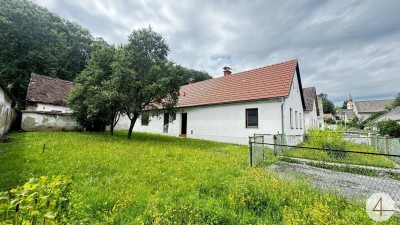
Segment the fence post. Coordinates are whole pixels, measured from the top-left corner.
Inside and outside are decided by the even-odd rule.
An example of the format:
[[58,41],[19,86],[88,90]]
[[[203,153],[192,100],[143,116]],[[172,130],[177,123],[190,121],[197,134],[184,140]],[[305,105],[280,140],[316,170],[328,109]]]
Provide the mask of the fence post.
[[388,137],[390,136],[386,135],[384,137],[384,150],[387,155],[389,151],[387,150],[389,150]]
[[252,167],[252,146],[251,135],[249,138],[249,166]]

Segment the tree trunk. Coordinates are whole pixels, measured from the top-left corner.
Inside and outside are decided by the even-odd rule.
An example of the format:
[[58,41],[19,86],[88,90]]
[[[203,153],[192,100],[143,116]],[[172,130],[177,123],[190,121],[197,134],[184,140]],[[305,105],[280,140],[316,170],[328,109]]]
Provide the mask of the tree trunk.
[[138,114],[134,114],[133,119],[132,117],[128,133],[128,139],[131,139],[132,133],[133,128],[136,121],[138,117]]
[[112,123],[110,125],[110,132],[111,136],[113,136],[114,130],[114,124],[112,120]]

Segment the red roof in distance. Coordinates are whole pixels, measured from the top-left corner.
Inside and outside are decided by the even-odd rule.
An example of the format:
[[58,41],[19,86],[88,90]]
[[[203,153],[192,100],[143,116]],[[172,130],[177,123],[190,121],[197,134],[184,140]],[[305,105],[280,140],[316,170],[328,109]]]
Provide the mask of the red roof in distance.
[[250,101],[288,96],[294,75],[298,64],[297,59],[256,69],[246,71],[217,78],[186,85],[181,87],[178,107],[185,107],[205,105],[229,103],[233,102]]

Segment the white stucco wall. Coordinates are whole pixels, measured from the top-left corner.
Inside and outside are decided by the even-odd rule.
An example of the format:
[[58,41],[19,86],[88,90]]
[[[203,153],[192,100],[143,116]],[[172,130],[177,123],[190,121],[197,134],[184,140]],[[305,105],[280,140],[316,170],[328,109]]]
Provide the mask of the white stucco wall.
[[39,111],[43,111],[50,112],[55,111],[65,113],[71,113],[74,111],[68,107],[59,105],[55,105],[42,103],[37,103],[37,106],[35,110]]
[[82,130],[81,126],[77,122],[75,118],[70,115],[66,114],[50,114],[35,112],[22,112],[22,119],[21,126],[22,130],[29,131],[71,131]]
[[[285,115],[285,128],[284,133],[287,135],[303,135],[304,133],[304,116],[303,109],[304,111],[302,104],[300,90],[299,86],[296,72],[293,79],[292,86],[290,90],[290,93],[288,97],[285,101],[284,109]],[[290,109],[292,109],[293,127],[291,126],[290,121]],[[296,127],[296,122],[295,113],[297,110],[298,120],[297,129]],[[300,124],[300,120],[301,122],[301,127]]]
[[318,129],[319,125],[315,102],[313,102],[313,110],[311,111],[304,111],[305,128],[307,132],[308,129]]
[[[263,134],[275,134],[282,133],[281,112],[282,99],[273,99],[254,102],[237,103],[183,108],[176,115],[176,120],[169,124],[168,129],[168,133],[163,133],[164,114],[157,117],[151,117],[148,125],[141,125],[141,117],[137,120],[134,127],[134,131],[162,134],[177,136],[181,133],[182,113],[187,113],[187,137],[231,143],[248,144],[248,137],[254,135],[254,133]],[[294,83],[289,96],[284,102],[284,119],[285,133],[291,135],[300,135],[304,134],[304,117],[299,86],[297,80],[297,75],[295,75]],[[246,128],[246,109],[258,108],[258,128]],[[298,128],[291,129],[289,121],[290,119],[289,114],[290,108],[298,112],[298,119],[299,121]],[[130,121],[126,116],[122,116],[114,130],[128,130]],[[264,141],[272,143],[272,135],[270,139]]]
[[0,86],[0,137],[1,137],[7,132],[8,132],[16,118],[17,114],[16,115],[16,111],[12,106],[11,108],[12,102],[7,96],[4,90]]

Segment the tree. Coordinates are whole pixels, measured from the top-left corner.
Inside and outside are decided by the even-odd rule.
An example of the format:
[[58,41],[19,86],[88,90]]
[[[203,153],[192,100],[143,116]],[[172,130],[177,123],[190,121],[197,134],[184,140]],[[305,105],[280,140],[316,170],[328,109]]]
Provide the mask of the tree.
[[189,83],[189,82],[193,82],[193,83],[209,79],[213,78],[207,73],[208,72],[194,70],[194,69],[183,68],[184,70],[183,81],[182,85],[185,85]]
[[95,46],[97,50],[93,52],[92,57],[87,68],[80,73],[75,80],[75,85],[70,94],[68,104],[73,110],[78,122],[88,130],[103,131],[106,125],[110,125],[110,132],[113,136],[113,130],[119,119],[121,107],[120,106],[117,92],[112,83],[112,70],[111,66],[114,60],[115,50],[114,46],[110,46],[104,42],[98,41]]
[[72,81],[77,74],[81,72],[87,64],[92,47],[93,38],[89,31],[74,23],[64,20],[57,15],[48,11],[48,10],[26,0],[1,0],[0,15],[0,67],[1,79],[10,89],[13,94],[18,100],[20,109],[24,106],[29,79],[32,72]]
[[395,98],[394,103],[393,101],[392,107],[394,108],[398,106],[400,106],[400,91]]
[[323,113],[330,113],[334,115],[336,114],[336,112],[334,104],[328,99],[328,95],[324,93],[321,93],[317,96],[320,97],[322,99],[323,107]]
[[346,100],[345,100],[342,105],[341,109],[347,109],[347,105],[348,101]]
[[377,123],[377,127],[381,135],[388,135],[394,137],[400,137],[400,124],[392,120],[384,120]]
[[353,127],[359,129],[360,129],[360,121],[358,117],[356,116],[352,118],[348,124],[349,127]]
[[155,32],[150,28],[135,30],[129,37],[129,43],[118,50],[113,66],[113,79],[112,83],[118,92],[118,97],[122,107],[122,113],[126,114],[131,121],[128,133],[128,138],[131,138],[134,125],[139,116],[146,110],[152,110],[153,115],[160,113],[160,109],[169,112],[176,112],[174,107],[177,103],[179,95],[179,90],[181,85],[184,72],[183,68],[172,64],[167,59],[169,48],[167,44],[161,35]]

